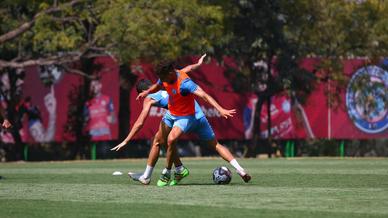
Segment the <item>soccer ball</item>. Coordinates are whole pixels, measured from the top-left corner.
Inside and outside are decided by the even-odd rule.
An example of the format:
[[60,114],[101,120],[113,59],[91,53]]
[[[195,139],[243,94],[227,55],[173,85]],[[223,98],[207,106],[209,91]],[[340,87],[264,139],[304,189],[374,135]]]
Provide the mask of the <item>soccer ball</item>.
[[213,170],[213,180],[215,184],[229,184],[232,178],[232,174],[230,170],[226,167],[224,166],[220,166],[222,167],[217,167],[217,168]]

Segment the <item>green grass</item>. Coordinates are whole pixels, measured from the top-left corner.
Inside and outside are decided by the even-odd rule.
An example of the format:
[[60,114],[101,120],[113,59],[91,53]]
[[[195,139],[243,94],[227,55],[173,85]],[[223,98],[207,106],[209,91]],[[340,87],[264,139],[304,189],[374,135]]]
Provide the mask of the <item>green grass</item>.
[[[388,159],[278,159],[266,160],[252,159],[240,160],[240,162],[253,176],[252,182],[245,185],[235,172],[230,185],[213,185],[211,178],[212,169],[220,165],[231,167],[220,159],[182,159],[192,174],[183,180],[181,186],[156,188],[155,184],[165,160],[161,159],[154,172],[153,179],[150,186],[144,186],[128,180],[126,171],[142,171],[145,165],[145,160],[88,161],[80,162],[4,163],[0,164],[0,175],[5,178],[0,180],[0,217],[159,217],[303,217],[388,217]],[[123,176],[112,176],[112,172],[117,171],[125,172]]]

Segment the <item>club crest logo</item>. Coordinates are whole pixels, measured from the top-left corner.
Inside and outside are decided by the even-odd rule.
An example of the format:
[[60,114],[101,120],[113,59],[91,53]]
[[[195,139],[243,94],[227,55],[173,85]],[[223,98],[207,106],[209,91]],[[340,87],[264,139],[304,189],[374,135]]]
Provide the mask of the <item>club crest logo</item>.
[[363,67],[357,70],[352,77],[348,85],[346,95],[346,104],[349,116],[357,128],[366,133],[379,133],[388,128],[388,72],[377,66],[366,66],[368,67]]

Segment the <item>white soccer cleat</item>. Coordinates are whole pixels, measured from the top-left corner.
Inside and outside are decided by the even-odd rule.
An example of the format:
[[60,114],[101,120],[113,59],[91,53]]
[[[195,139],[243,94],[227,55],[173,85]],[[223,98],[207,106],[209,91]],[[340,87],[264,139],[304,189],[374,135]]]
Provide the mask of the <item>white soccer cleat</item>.
[[149,185],[149,184],[151,180],[151,178],[144,178],[143,173],[137,173],[129,172],[128,175],[132,180],[137,181],[143,184],[144,185]]
[[135,181],[139,181],[139,178],[144,174],[142,173],[138,173],[128,172],[128,176],[133,180]]
[[146,178],[142,176],[140,176],[138,180],[138,181],[144,185],[149,185],[151,180],[151,178]]

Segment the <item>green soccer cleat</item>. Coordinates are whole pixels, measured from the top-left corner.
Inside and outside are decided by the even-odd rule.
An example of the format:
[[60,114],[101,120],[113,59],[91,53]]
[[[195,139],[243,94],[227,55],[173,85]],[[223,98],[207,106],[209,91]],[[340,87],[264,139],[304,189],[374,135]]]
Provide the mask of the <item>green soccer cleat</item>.
[[169,173],[165,173],[167,174],[161,174],[160,178],[157,182],[157,186],[161,187],[169,185],[171,176]]
[[174,178],[170,183],[169,185],[171,186],[175,186],[176,185],[184,178],[188,176],[189,176],[189,171],[185,166],[184,169],[179,173],[175,172]]

